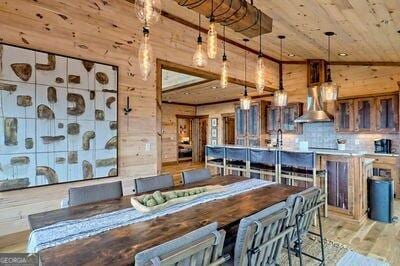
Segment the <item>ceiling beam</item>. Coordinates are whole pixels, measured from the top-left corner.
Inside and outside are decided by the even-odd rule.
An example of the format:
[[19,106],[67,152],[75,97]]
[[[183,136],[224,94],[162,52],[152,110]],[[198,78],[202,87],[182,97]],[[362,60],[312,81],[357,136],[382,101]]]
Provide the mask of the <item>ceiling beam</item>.
[[176,92],[176,91],[188,88],[195,86],[196,86],[210,82],[215,81],[213,80],[201,80],[201,81],[190,83],[185,84],[180,86],[176,86],[170,89],[166,89],[161,92],[165,93]]
[[[400,62],[396,62],[378,61],[333,61],[329,63],[331,64],[329,65],[333,65],[352,66],[400,66]],[[307,64],[306,61],[284,61],[281,63],[285,64],[290,65],[305,65]]]

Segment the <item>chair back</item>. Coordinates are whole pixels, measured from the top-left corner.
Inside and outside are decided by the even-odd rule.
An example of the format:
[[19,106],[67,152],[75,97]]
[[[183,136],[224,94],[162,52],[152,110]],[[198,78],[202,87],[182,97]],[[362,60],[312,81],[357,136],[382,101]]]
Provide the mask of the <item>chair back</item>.
[[227,160],[236,161],[244,161],[244,163],[247,159],[247,148],[226,148],[226,158]]
[[277,151],[268,150],[256,149],[250,149],[249,154],[250,159],[250,163],[262,164],[269,165],[275,165],[277,161]]
[[135,255],[135,266],[156,265],[191,265],[196,266],[213,264],[214,265],[219,265],[225,260],[221,257],[225,235],[225,231],[223,230],[217,231],[218,224],[215,222],[191,232],[183,236],[162,244],[143,251]]
[[174,183],[173,182],[173,177],[169,174],[165,174],[163,175],[153,176],[134,179],[135,186],[134,190],[135,194],[140,193],[162,189],[173,187]]
[[293,167],[298,168],[312,169],[316,167],[316,156],[315,152],[297,152],[285,151],[281,151],[280,154],[280,164],[285,166],[289,166]]
[[284,243],[286,239],[293,230],[293,227],[288,227],[288,223],[291,216],[291,212],[290,208],[286,208],[285,202],[281,202],[251,216],[242,219],[239,226],[235,248],[234,261],[234,266],[251,265],[276,265]]
[[[321,198],[321,190],[316,187],[311,187],[297,194],[291,195],[288,199],[286,203],[287,207],[294,209],[298,209],[297,214],[294,210],[290,220],[290,225],[294,225],[298,226],[300,237],[303,237],[308,232],[311,225],[314,217],[318,208],[322,206],[325,202]],[[291,237],[291,241],[298,240],[297,232],[293,232]]]
[[211,178],[211,174],[209,170],[210,169],[204,168],[200,169],[196,169],[182,172],[182,176],[184,184],[187,184],[202,181]]
[[223,159],[225,155],[225,149],[224,147],[212,146],[207,146],[206,149],[206,155],[211,158],[218,159]]
[[116,199],[122,197],[123,194],[122,189],[122,184],[121,180],[116,182],[107,183],[80,187],[69,188],[69,193],[68,206],[76,206],[84,204],[96,202],[106,200]]

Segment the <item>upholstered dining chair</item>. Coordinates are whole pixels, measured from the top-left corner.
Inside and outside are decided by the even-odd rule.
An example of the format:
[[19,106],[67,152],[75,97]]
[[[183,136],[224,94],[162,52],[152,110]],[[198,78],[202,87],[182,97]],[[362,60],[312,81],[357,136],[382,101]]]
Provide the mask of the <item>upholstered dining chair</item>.
[[122,181],[113,182],[93,185],[81,187],[74,187],[69,189],[68,194],[68,199],[64,199],[61,203],[61,207],[67,207],[76,206],[84,204],[91,203],[104,200],[116,199],[122,197],[123,194],[122,189]]
[[173,181],[173,177],[169,174],[163,174],[165,175],[152,176],[140,178],[134,180],[135,186],[133,192],[138,193],[142,193],[150,191],[162,189],[171,187],[174,185]]
[[[291,209],[286,207],[285,202],[281,202],[265,209],[255,214],[241,220],[239,226],[234,251],[234,266],[253,265],[276,265],[280,262],[278,260],[284,245],[288,246],[289,241],[289,237],[294,230],[294,226],[289,226],[289,222],[291,215]],[[289,265],[291,265],[291,261],[290,250],[288,249],[288,255]]]
[[228,255],[222,256],[223,245],[225,238],[225,230],[217,230],[218,225],[215,221],[214,223],[207,225],[180,237],[151,248],[138,253],[135,256],[135,266],[160,265],[191,265],[195,266],[206,265],[220,265],[229,260],[230,256]]
[[[295,209],[299,209],[291,215],[289,226],[295,226],[295,230],[291,233],[290,239],[289,250],[293,245],[293,249],[300,261],[300,265],[303,265],[303,261],[302,254],[320,262],[323,266],[325,262],[324,243],[320,209],[325,203],[324,195],[318,187],[311,187],[299,193],[289,196],[286,202],[286,206]],[[320,238],[321,259],[302,251],[302,245],[304,237],[309,233]],[[319,233],[314,233],[309,230],[315,216],[317,216],[319,231]]]
[[184,184],[187,184],[200,181],[206,180],[210,178],[211,178],[211,174],[209,170],[210,169],[204,168],[200,169],[196,169],[182,172],[182,176]]

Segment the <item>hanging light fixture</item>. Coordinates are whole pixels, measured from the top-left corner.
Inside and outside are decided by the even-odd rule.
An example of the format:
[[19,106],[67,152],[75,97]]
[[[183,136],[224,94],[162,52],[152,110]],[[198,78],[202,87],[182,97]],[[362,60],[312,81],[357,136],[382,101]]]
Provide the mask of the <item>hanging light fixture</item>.
[[260,14],[259,36],[259,53],[257,61],[256,70],[256,75],[255,79],[256,83],[256,87],[258,94],[262,94],[264,92],[265,82],[265,69],[262,51],[261,32],[261,16]]
[[[247,89],[247,50],[246,48],[245,51],[245,78],[244,85],[245,83],[243,96],[240,99],[240,108],[243,110],[249,110],[251,105],[251,98],[248,94]],[[247,48],[247,41],[248,43],[249,39],[243,39],[243,40],[245,43],[245,47]]]
[[157,22],[159,19],[161,12],[162,9],[161,0],[135,0],[135,9],[137,18],[141,21],[142,24],[147,25],[153,24]]
[[217,39],[217,35],[215,19],[213,14],[214,10],[213,11],[214,5],[214,0],[212,0],[211,3],[211,12],[210,19],[207,42],[207,53],[209,58],[211,59],[215,59],[217,54],[217,46],[218,48]]
[[143,80],[147,80],[151,72],[152,64],[152,49],[149,40],[149,36],[150,32],[148,27],[144,25],[143,30],[143,38],[140,45],[138,58],[139,60],[140,70],[142,77]]
[[201,68],[206,66],[207,64],[207,57],[203,50],[203,43],[201,35],[201,17],[199,13],[199,26],[198,31],[199,29],[199,34],[197,40],[197,47],[195,52],[193,56],[193,65]]
[[223,37],[224,35],[223,47],[222,66],[221,71],[220,84],[221,88],[227,88],[228,84],[228,73],[229,69],[228,64],[226,53],[226,49],[225,47],[226,43],[225,38],[225,25],[223,28]]
[[[279,65],[279,90],[276,90],[274,93],[274,105],[279,107],[283,107],[287,105],[288,97],[286,91],[284,90],[283,83],[283,73],[282,64],[281,62]],[[282,63],[283,46],[283,39],[285,39],[285,36],[281,35],[277,36],[280,40],[280,60]]]
[[321,96],[323,101],[326,102],[333,101],[337,100],[338,92],[338,87],[336,83],[332,81],[330,65],[330,38],[336,33],[332,32],[325,32],[325,35],[328,36],[328,57],[327,76],[327,80],[321,86]]

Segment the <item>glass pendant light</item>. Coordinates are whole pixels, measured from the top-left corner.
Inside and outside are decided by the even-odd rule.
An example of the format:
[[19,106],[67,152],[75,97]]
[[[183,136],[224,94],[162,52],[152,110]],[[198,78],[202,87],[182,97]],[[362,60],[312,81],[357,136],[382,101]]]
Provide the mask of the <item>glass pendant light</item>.
[[328,57],[327,76],[327,80],[321,86],[321,97],[324,102],[334,101],[337,100],[338,92],[338,87],[336,83],[332,81],[330,65],[330,39],[334,34],[334,32],[325,32],[325,35],[328,36]]
[[207,44],[207,53],[209,58],[211,59],[215,59],[217,54],[217,46],[218,48],[217,40],[217,36],[216,25],[215,20],[213,14],[213,7],[214,0],[212,0],[211,3],[211,11],[209,27],[208,33]]
[[137,18],[141,21],[142,24],[148,25],[156,23],[159,19],[161,12],[162,8],[161,4],[161,0],[135,0],[135,9]]
[[[251,105],[251,98],[248,94],[247,89],[247,51],[245,48],[245,79],[244,83],[245,83],[244,89],[244,93],[242,97],[240,99],[240,108],[243,110],[249,110]],[[250,40],[248,39],[243,39],[245,43],[245,47],[247,48],[247,42]]]
[[256,87],[258,94],[262,94],[264,92],[265,82],[265,69],[262,51],[261,40],[261,17],[260,15],[259,39],[259,53],[257,61],[256,70],[256,75],[255,79],[256,83]]
[[226,50],[225,45],[226,45],[225,38],[225,27],[224,25],[223,32],[224,39],[223,43],[223,47],[222,66],[221,71],[220,84],[221,88],[227,88],[228,84],[228,74],[229,70],[227,58],[226,54]]
[[139,60],[140,70],[142,77],[143,80],[147,80],[151,72],[152,64],[152,50],[151,46],[149,42],[149,32],[150,34],[148,27],[144,26],[146,27],[143,27],[143,38],[140,45],[138,58]]
[[[274,105],[280,107],[282,107],[287,106],[288,98],[286,91],[284,90],[283,83],[283,74],[282,63],[281,64],[280,62],[279,69],[279,90],[276,90],[274,93]],[[277,36],[280,40],[280,61],[282,62],[283,45],[283,39],[285,39],[285,36],[281,35]]]
[[207,64],[207,57],[203,50],[203,43],[201,35],[201,17],[199,13],[199,34],[197,40],[197,45],[196,50],[193,56],[193,65],[200,68],[205,67]]

